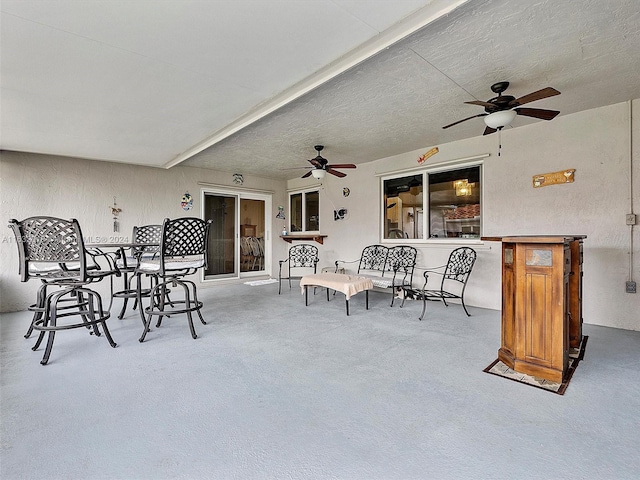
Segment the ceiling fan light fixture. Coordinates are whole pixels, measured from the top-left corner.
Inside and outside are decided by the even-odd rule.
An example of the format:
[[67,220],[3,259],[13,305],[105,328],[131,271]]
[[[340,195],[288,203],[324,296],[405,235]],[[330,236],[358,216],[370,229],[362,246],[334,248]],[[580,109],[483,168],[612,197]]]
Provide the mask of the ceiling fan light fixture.
[[518,113],[514,110],[505,110],[492,113],[484,117],[484,121],[487,126],[494,129],[500,129],[510,124],[515,118]]
[[322,169],[313,169],[312,172],[311,171],[313,177],[319,180],[321,180],[325,177],[326,173],[326,171]]

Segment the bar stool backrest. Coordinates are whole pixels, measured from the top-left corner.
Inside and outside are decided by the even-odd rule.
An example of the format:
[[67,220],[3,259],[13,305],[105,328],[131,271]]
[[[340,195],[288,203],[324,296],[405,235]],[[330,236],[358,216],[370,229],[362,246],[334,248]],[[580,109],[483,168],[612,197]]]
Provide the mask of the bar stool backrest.
[[156,246],[139,247],[133,251],[137,255],[153,256],[160,252],[160,245],[162,234],[162,225],[145,225],[141,226],[133,226],[133,243],[137,243],[141,244],[148,243],[153,243],[158,245]]
[[21,281],[25,282],[34,277],[41,278],[47,273],[64,270],[66,278],[75,277],[81,281],[86,281],[86,258],[82,233],[78,221],[74,219],[67,220],[54,217],[42,216],[34,216],[21,221],[10,219],[9,226],[13,230],[18,248],[19,258],[19,270]]
[[183,259],[187,257],[191,260],[199,256],[202,260],[202,267],[207,268],[208,264],[208,238],[211,220],[206,221],[195,217],[184,217],[176,219],[165,219],[162,228],[162,235],[160,247],[160,271],[165,273],[167,264],[172,261]]

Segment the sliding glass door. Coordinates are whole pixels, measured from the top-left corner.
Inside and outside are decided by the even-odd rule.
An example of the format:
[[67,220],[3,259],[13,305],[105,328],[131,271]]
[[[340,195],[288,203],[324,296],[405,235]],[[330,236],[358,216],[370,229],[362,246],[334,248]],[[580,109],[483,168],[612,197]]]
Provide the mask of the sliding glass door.
[[210,227],[208,249],[208,267],[205,271],[205,278],[231,278],[238,277],[238,263],[236,259],[237,243],[237,223],[239,199],[238,195],[205,193],[204,214],[205,220],[211,219],[212,223]]
[[203,190],[203,218],[212,220],[208,246],[209,266],[205,272],[205,280],[229,279],[263,275],[271,271],[270,264],[270,229],[271,195],[244,191]]

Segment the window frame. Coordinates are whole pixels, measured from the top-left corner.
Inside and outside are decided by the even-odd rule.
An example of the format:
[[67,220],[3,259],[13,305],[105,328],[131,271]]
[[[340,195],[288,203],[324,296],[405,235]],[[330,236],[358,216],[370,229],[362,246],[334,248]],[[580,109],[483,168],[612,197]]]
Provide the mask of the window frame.
[[[439,244],[479,244],[483,243],[481,239],[484,231],[484,210],[485,174],[484,161],[476,159],[458,162],[449,162],[396,171],[383,174],[379,174],[379,206],[380,210],[379,223],[379,236],[381,244],[416,244],[420,245]],[[385,238],[385,225],[387,218],[385,203],[385,181],[406,177],[422,175],[422,202],[425,219],[430,215],[429,190],[429,175],[439,173],[474,167],[479,167],[480,194],[479,198],[480,208],[480,231],[477,238],[448,237],[434,238],[428,238],[430,228],[428,219],[424,221],[422,234],[424,238]]]
[[[320,188],[316,185],[315,187],[311,187],[288,192],[288,205],[287,228],[289,233],[294,234],[320,234],[320,223],[321,201]],[[318,228],[315,230],[307,230],[307,225],[309,222],[309,218],[307,218],[307,194],[317,194],[318,200],[318,209],[317,220]],[[301,195],[302,225],[301,230],[294,231],[292,228],[293,213],[292,204],[292,198],[296,195]]]

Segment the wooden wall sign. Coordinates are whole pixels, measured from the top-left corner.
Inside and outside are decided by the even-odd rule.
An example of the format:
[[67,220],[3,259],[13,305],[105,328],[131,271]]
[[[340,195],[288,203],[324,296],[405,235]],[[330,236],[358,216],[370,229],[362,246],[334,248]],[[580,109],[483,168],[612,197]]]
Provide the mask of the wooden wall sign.
[[575,169],[568,169],[561,171],[555,172],[536,175],[533,176],[533,187],[537,188],[556,184],[569,183],[574,183],[574,177]]
[[436,154],[440,151],[438,147],[433,147],[433,148],[426,152],[417,159],[418,163],[420,164],[424,163],[427,159]]

